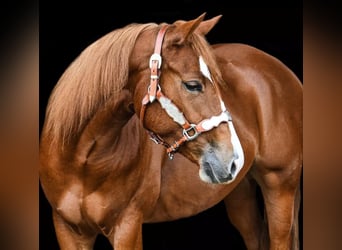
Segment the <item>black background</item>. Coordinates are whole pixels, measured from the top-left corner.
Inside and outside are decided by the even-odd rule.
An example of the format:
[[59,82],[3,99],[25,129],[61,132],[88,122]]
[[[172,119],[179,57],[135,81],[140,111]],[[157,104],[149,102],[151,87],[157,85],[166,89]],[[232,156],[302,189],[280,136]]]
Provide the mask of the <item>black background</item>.
[[[43,124],[46,104],[52,89],[63,72],[79,53],[94,41],[114,29],[119,28],[133,22],[140,23],[154,22],[159,23],[164,22],[171,23],[179,19],[191,20],[206,12],[207,19],[222,14],[223,16],[213,30],[208,34],[207,39],[211,44],[225,42],[239,42],[249,44],[265,51],[281,60],[302,80],[303,76],[302,66],[303,62],[302,29],[302,5],[301,1],[291,5],[274,7],[245,7],[243,1],[231,7],[227,1],[207,1],[201,4],[194,0],[172,1],[145,1],[121,3],[115,2],[104,4],[96,1],[91,3],[83,2],[79,5],[72,5],[60,2],[56,3],[52,2],[40,3],[40,71],[39,101],[40,105],[40,129]],[[144,241],[144,249],[174,250],[197,249],[245,249],[244,244],[239,234],[229,222],[223,204],[219,203],[218,205],[196,216],[172,222],[144,225],[143,229]],[[39,208],[39,242],[41,250],[52,250],[59,249],[52,224],[51,209],[40,188]],[[99,237],[95,245],[95,249],[111,249],[110,245],[103,237]],[[299,219],[302,220],[302,209]]]

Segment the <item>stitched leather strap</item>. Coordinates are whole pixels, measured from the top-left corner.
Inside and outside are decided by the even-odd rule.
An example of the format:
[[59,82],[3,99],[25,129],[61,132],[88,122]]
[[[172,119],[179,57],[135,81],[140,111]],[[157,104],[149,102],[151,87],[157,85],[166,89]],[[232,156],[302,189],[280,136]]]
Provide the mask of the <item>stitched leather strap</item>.
[[151,76],[149,89],[148,93],[149,97],[149,101],[152,102],[155,100],[156,96],[157,88],[159,81],[159,77],[160,73],[159,68],[160,70],[162,62],[161,55],[161,51],[162,47],[163,39],[165,35],[168,25],[164,25],[159,31],[157,36],[155,45],[154,54],[151,56],[150,61]]

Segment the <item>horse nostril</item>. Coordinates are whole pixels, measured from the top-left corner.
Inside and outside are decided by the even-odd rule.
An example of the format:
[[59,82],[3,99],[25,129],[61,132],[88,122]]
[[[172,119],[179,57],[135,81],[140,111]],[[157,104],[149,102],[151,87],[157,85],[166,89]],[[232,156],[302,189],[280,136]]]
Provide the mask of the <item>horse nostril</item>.
[[230,173],[233,175],[235,175],[236,169],[236,165],[234,161],[233,162],[231,166]]

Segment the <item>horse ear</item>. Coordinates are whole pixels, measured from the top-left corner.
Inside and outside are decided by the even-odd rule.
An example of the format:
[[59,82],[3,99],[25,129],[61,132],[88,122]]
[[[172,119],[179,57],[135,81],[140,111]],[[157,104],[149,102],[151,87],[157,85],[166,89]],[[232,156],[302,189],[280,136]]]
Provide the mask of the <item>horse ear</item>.
[[174,22],[175,27],[174,32],[175,36],[173,37],[172,42],[173,44],[177,44],[179,45],[183,43],[189,36],[191,34],[197,29],[203,20],[206,14],[207,13],[204,13],[198,17],[197,18],[190,21],[183,21],[181,20]]
[[202,21],[196,29],[195,32],[204,36],[208,34],[213,27],[215,26],[222,16],[223,15],[219,15],[215,17],[205,21]]

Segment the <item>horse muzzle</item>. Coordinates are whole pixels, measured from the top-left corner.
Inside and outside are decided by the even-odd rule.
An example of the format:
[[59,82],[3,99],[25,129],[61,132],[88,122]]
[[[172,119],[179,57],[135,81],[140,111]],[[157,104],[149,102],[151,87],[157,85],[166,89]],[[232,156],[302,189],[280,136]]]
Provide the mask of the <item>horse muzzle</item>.
[[226,150],[220,150],[220,148],[213,146],[208,146],[200,160],[200,166],[199,175],[202,181],[209,183],[218,184],[227,184],[233,181],[236,177],[239,171],[239,170],[236,164],[236,160],[238,159],[238,155],[231,151],[230,152]]

